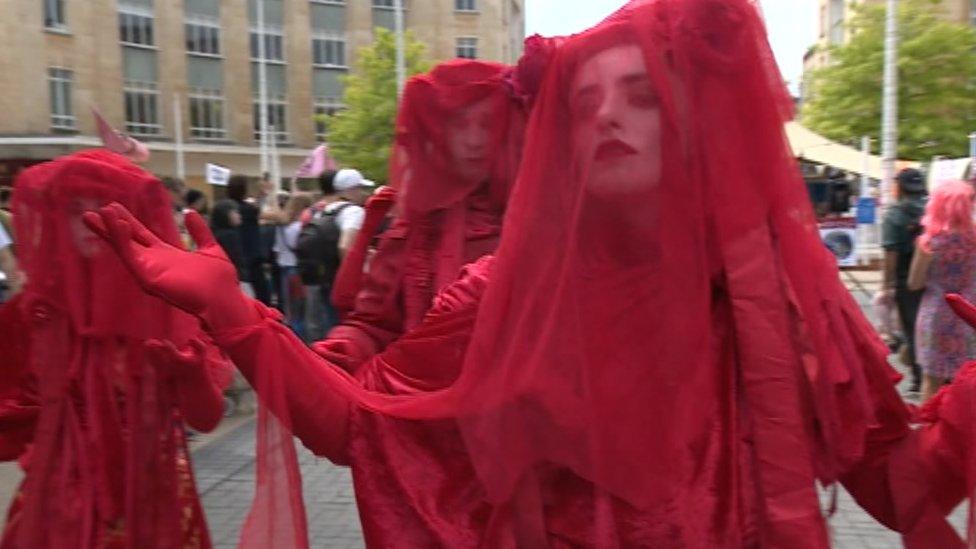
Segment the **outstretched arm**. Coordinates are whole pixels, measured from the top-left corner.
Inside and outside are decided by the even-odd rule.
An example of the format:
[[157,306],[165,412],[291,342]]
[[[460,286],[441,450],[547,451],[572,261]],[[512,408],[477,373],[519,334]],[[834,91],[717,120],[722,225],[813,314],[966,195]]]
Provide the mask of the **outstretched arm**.
[[[202,219],[195,213],[187,213],[186,226],[198,246],[197,252],[188,252],[163,242],[119,205],[114,204],[85,215],[86,224],[110,244],[144,290],[200,318],[215,341],[253,385],[263,403],[315,453],[339,462],[344,462],[348,402],[331,389],[337,382],[350,383],[351,379],[308,348],[280,323],[280,316],[239,292],[235,269],[215,241]],[[206,383],[191,384],[205,389]]]

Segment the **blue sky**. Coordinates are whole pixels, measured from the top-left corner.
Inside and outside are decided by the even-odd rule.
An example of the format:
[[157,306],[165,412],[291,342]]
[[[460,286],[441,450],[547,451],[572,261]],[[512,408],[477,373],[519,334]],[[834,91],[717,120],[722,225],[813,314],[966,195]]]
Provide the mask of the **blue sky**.
[[[807,47],[813,43],[817,34],[817,0],[760,0],[766,19],[772,47],[784,76],[794,90],[802,72],[802,57]],[[593,25],[625,3],[625,0],[526,0],[527,34],[539,33],[545,35],[567,34],[583,30]]]

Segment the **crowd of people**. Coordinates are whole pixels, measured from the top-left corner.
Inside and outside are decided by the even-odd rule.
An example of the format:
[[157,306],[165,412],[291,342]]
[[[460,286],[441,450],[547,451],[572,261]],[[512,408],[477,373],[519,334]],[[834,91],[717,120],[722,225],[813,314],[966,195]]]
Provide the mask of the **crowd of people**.
[[920,393],[920,401],[925,402],[934,396],[941,386],[952,380],[962,365],[976,357],[976,333],[957,318],[943,297],[948,294],[958,294],[971,301],[976,299],[976,221],[974,217],[974,187],[972,182],[956,181],[938,181],[930,198],[924,175],[917,169],[907,168],[897,174],[899,200],[886,212],[882,226],[882,245],[884,253],[882,289],[875,298],[880,319],[896,318],[897,322],[885,322],[881,334],[888,337],[893,350],[901,348],[900,359],[911,375],[909,393]]
[[876,520],[901,533],[910,548],[964,547],[944,516],[976,489],[974,335],[953,313],[975,321],[973,187],[960,181],[939,185],[926,205],[921,173],[900,173],[901,200],[884,219],[885,277],[879,304],[901,312],[907,359],[928,402],[920,411],[900,399],[887,348],[839,279],[835,261],[819,240],[809,199],[782,131],[793,107],[770,53],[761,16],[752,0],[633,0],[596,27],[569,38],[531,38],[517,67],[467,59],[445,62],[407,81],[397,117],[388,186],[380,191],[352,167],[321,173],[317,191],[275,194],[273,182],[234,176],[214,205],[176,180],[155,178],[122,156],[100,150],[77,153],[30,168],[17,179],[12,208],[19,267],[6,267],[27,283],[0,312],[0,459],[20,459],[26,473],[0,542],[9,547],[210,547],[186,442],[186,427],[213,429],[235,366],[259,395],[255,499],[241,534],[241,547],[307,547],[301,480],[292,436],[320,457],[351,467],[364,536],[369,547],[829,547],[830,540],[816,485],[841,483]]

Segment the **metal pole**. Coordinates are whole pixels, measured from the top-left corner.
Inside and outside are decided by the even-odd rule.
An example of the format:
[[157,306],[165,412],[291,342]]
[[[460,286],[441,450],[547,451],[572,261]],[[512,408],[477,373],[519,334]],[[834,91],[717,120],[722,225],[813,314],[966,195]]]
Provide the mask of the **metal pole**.
[[863,198],[870,196],[870,179],[869,175],[870,163],[870,146],[871,140],[869,136],[862,136],[861,144],[862,154],[862,170],[859,196]]
[[176,176],[181,180],[185,180],[185,164],[183,144],[182,116],[181,105],[178,95],[174,93],[173,103],[174,125],[174,139],[176,166]]
[[[974,132],[969,135],[970,147],[970,172],[969,176],[972,181],[976,182],[976,132]],[[974,4],[974,11],[976,11],[976,4]]]
[[898,78],[897,73],[898,45],[897,0],[887,0],[887,9],[884,60],[884,75],[882,117],[882,174],[880,203],[883,208],[892,201],[891,191],[895,178],[897,153],[898,133],[897,119],[898,115]]
[[280,191],[280,181],[281,177],[280,166],[280,159],[277,144],[277,137],[274,125],[269,127],[270,157],[270,177],[273,184],[272,197],[269,198],[272,204],[272,208],[276,208],[278,194]]
[[396,67],[397,93],[398,97],[401,95],[404,87],[406,76],[405,60],[403,0],[394,0],[395,18],[396,56]]
[[269,171],[268,150],[268,105],[266,63],[266,43],[264,9],[264,0],[256,0],[257,16],[257,25],[259,38],[258,47],[259,106],[260,164],[261,177]]

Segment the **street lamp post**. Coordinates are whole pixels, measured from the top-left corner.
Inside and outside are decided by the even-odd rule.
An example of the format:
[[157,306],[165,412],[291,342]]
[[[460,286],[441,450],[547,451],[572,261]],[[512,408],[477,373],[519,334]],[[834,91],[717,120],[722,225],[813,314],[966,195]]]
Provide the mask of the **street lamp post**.
[[897,67],[898,51],[897,0],[887,0],[887,6],[884,59],[884,73],[882,115],[882,178],[880,191],[880,202],[883,207],[890,203],[892,186],[895,178],[898,136],[898,125],[897,121],[898,113],[898,82]]
[[259,109],[258,121],[261,177],[269,172],[268,145],[267,141],[268,135],[268,109],[266,59],[266,44],[264,10],[264,0],[257,0],[256,4],[257,14],[257,24],[258,42],[257,47],[258,65]]
[[398,99],[402,93],[405,81],[405,67],[404,34],[403,0],[394,0],[395,20],[396,58],[396,68],[397,90]]

